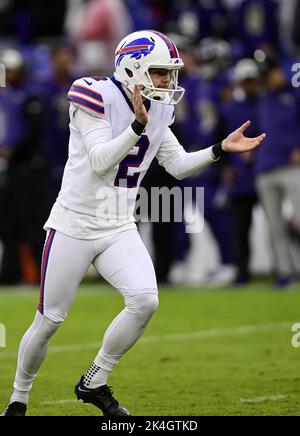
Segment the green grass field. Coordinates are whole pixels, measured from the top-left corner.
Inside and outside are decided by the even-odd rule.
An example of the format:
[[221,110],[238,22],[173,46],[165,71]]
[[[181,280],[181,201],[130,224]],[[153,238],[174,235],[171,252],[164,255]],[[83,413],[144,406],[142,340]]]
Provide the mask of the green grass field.
[[[293,348],[291,344],[291,325],[300,321],[300,286],[292,291],[278,292],[270,291],[268,285],[256,284],[242,290],[224,289],[217,291],[179,287],[162,289],[160,293],[160,308],[154,316],[143,337],[123,358],[109,380],[116,396],[134,415],[183,415],[187,416],[218,415],[300,415],[300,348]],[[86,284],[81,287],[68,318],[51,342],[48,356],[40,371],[32,390],[28,415],[99,415],[97,408],[76,401],[73,391],[75,382],[85,372],[95,355],[107,325],[122,307],[122,300],[116,291],[104,285]],[[0,348],[0,409],[4,408],[10,395],[15,371],[18,344],[25,330],[30,324],[35,312],[38,290],[2,289],[0,293],[0,322],[7,328],[7,348]]]

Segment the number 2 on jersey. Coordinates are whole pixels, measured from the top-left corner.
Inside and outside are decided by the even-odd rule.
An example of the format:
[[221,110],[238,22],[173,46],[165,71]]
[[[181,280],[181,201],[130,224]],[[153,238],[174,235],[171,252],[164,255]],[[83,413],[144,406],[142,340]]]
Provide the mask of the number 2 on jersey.
[[143,161],[148,148],[150,144],[148,137],[146,135],[142,135],[138,142],[134,145],[140,149],[138,151],[136,155],[129,154],[120,162],[118,172],[114,182],[114,186],[122,187],[123,186],[129,188],[133,188],[137,187],[138,181],[141,172],[137,172],[132,175],[128,175],[128,171],[130,167],[138,168]]

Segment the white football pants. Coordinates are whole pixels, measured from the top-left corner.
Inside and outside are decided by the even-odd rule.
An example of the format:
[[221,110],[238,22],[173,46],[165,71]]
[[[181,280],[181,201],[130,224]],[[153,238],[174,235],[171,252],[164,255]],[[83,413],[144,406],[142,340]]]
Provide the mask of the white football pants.
[[55,230],[51,230],[45,243],[42,266],[41,290],[39,308],[39,312],[54,322],[60,322],[64,320],[73,301],[78,287],[92,262],[103,278],[120,292],[126,300],[132,296],[145,293],[158,294],[155,272],[152,261],[136,229],[131,229],[111,236],[93,240],[82,240],[69,237]]
[[48,233],[44,249],[42,265],[41,294],[37,314],[31,326],[25,334],[20,345],[18,359],[18,364],[14,386],[15,390],[10,401],[28,402],[28,392],[31,388],[34,379],[47,353],[48,342],[59,326],[66,317],[69,309],[75,297],[76,291],[88,268],[93,263],[101,275],[124,296],[126,306],[112,322],[105,333],[99,356],[100,366],[111,371],[123,355],[136,341],[140,337],[152,315],[158,306],[158,292],[154,268],[149,254],[141,240],[137,230],[133,229],[95,240],[81,240],[69,237],[53,229]]

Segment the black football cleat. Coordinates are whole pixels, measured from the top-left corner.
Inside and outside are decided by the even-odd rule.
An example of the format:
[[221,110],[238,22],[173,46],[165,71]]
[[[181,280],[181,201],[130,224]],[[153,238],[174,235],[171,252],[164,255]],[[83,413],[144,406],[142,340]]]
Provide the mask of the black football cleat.
[[24,404],[20,402],[11,402],[13,403],[9,404],[5,410],[1,415],[2,416],[25,416],[26,414],[27,406]]
[[84,386],[83,380],[85,379],[83,375],[78,382],[75,387],[75,393],[78,400],[81,400],[85,403],[91,403],[102,411],[104,416],[130,416],[130,413],[113,397],[113,393],[111,389],[106,385],[100,387],[95,389],[91,389]]

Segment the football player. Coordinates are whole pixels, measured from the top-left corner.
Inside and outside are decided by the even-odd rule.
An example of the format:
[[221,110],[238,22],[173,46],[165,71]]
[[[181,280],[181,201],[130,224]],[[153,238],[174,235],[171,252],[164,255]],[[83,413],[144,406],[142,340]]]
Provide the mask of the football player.
[[254,138],[246,138],[243,134],[250,122],[244,124],[221,143],[200,151],[187,154],[170,129],[174,119],[174,105],[180,100],[185,90],[178,85],[178,71],[183,65],[175,44],[165,35],[156,31],[139,31],[126,36],[117,47],[115,54],[115,71],[112,77],[100,79],[86,77],[74,82],[68,94],[70,105],[70,135],[69,156],[64,172],[61,190],[45,226],[48,233],[44,248],[40,299],[35,319],[21,341],[13,393],[4,415],[25,415],[32,383],[46,355],[49,340],[63,322],[74,299],[77,289],[87,270],[92,263],[103,277],[123,295],[125,307],[109,326],[104,335],[102,345],[91,366],[75,386],[76,397],[101,409],[105,416],[125,416],[130,414],[113,396],[107,382],[109,375],[122,356],[131,348],[141,335],[158,305],[158,291],[154,269],[149,255],[138,234],[133,216],[135,201],[139,185],[152,160],[156,157],[161,165],[172,175],[179,180],[196,173],[228,152],[245,152],[256,148],[264,140],[264,134]]

